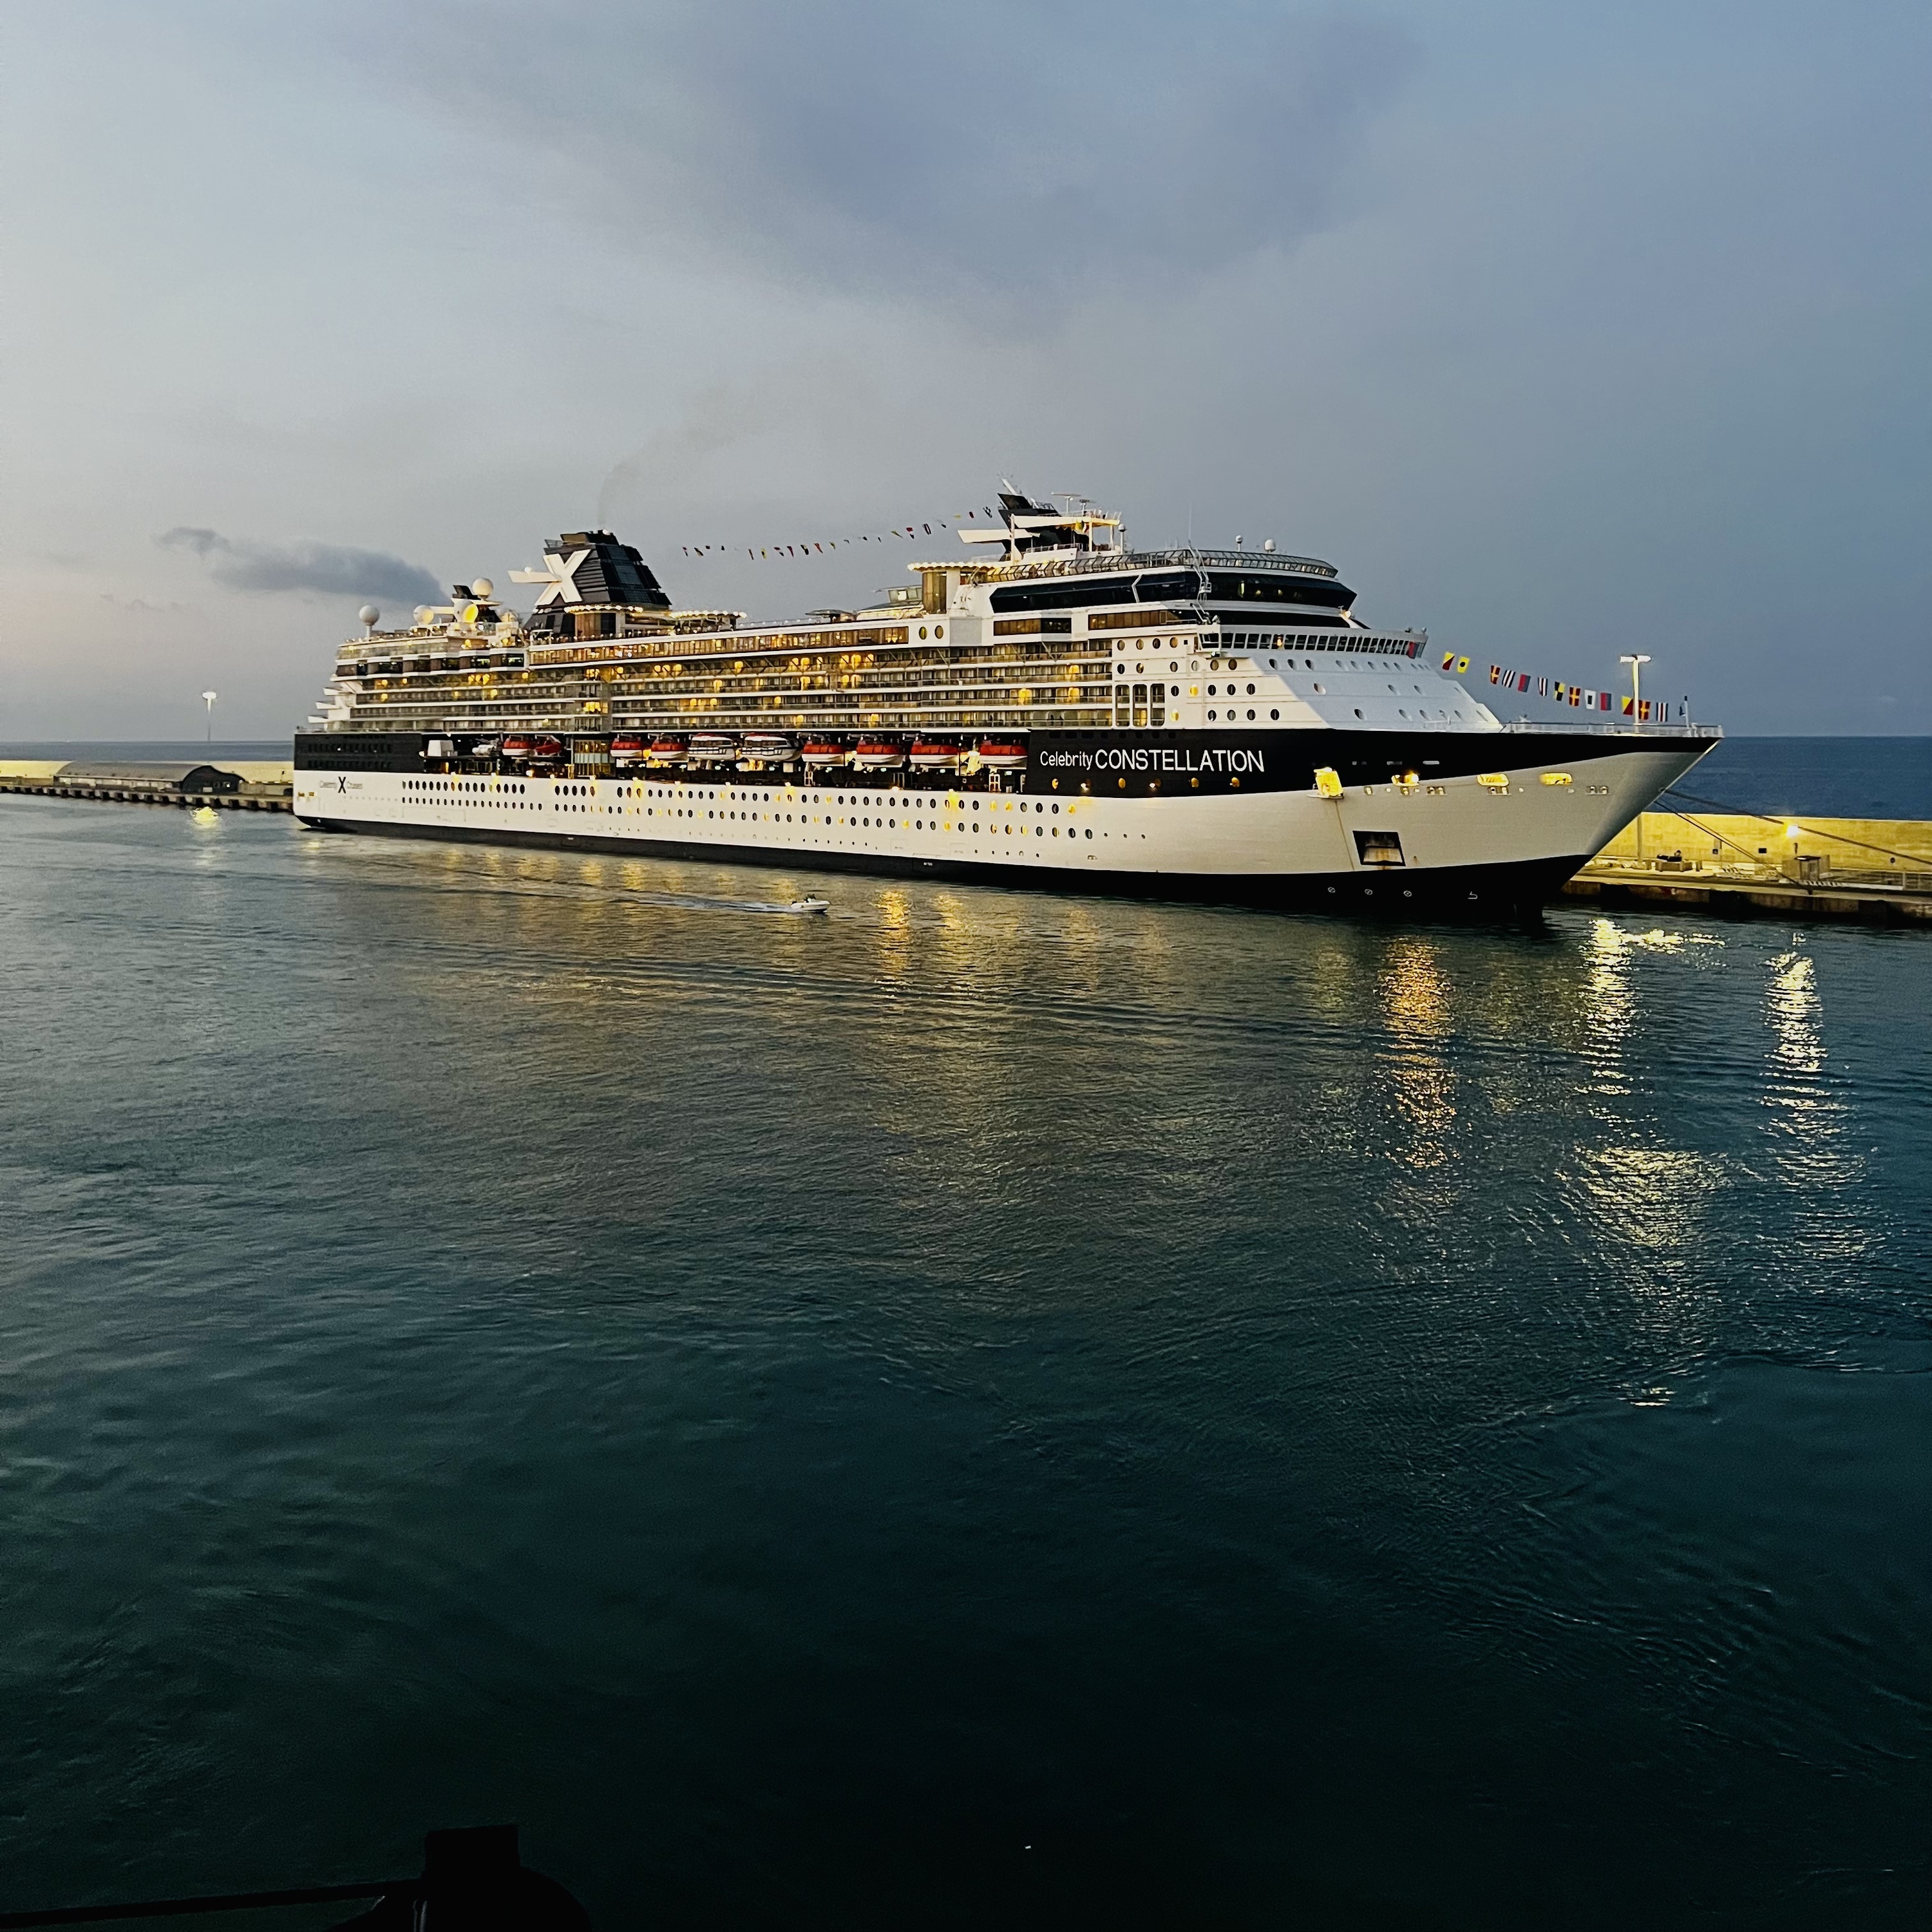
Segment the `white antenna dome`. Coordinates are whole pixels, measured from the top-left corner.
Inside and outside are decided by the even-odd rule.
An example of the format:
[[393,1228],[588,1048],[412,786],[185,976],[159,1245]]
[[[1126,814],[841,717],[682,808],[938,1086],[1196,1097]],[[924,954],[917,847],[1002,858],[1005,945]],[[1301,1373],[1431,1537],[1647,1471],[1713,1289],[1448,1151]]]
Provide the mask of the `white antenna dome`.
[[1243,536],[1238,533],[1234,540],[1234,547],[1238,550],[1244,546],[1244,538]]
[[358,614],[359,621],[368,629],[372,631],[381,616],[377,606],[370,604],[362,606]]
[[471,586],[474,596],[477,599],[487,602],[494,596],[494,584],[488,577],[479,577],[474,580]]
[[416,608],[414,613],[414,622],[418,627],[427,626],[434,614],[432,606],[421,605]]
[[1273,554],[1276,548],[1274,540],[1271,538],[1264,539],[1262,548],[1264,553]]

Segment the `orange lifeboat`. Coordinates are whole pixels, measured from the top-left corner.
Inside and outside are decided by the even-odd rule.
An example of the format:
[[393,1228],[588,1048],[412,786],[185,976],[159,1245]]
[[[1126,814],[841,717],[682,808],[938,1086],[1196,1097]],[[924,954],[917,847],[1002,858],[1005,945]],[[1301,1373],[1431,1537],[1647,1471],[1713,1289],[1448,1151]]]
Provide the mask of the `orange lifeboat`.
[[1024,770],[1028,759],[1028,748],[1022,742],[989,740],[980,742],[976,748],[981,766],[994,770]]
[[687,749],[684,740],[675,736],[666,736],[656,738],[650,747],[647,761],[653,766],[669,767],[682,764],[687,758]]
[[610,746],[610,759],[614,766],[625,767],[634,765],[645,756],[646,749],[644,740],[634,734],[619,734],[613,738]]
[[532,746],[531,756],[538,762],[554,762],[560,760],[565,757],[565,748],[561,740],[553,735],[538,737]]
[[904,747],[896,740],[872,736],[861,736],[852,754],[852,762],[859,770],[882,770],[897,769],[904,766],[907,758]]
[[802,746],[800,755],[806,766],[814,770],[841,765],[845,762],[847,755],[844,748],[836,741],[822,737],[808,737]]
[[532,754],[533,741],[528,735],[514,734],[504,737],[502,745],[502,755],[507,760],[527,760]]
[[910,749],[910,764],[914,769],[925,770],[956,770],[959,760],[959,748],[956,743],[916,737]]

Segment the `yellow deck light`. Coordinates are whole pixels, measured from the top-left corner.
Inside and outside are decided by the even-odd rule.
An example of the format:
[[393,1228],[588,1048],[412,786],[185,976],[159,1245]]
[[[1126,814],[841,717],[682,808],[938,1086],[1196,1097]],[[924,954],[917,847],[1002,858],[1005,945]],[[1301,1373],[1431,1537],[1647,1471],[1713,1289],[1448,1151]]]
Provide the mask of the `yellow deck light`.
[[1316,788],[1320,795],[1328,799],[1340,799],[1342,795],[1342,786],[1337,772],[1334,768],[1324,767],[1317,769],[1314,775]]

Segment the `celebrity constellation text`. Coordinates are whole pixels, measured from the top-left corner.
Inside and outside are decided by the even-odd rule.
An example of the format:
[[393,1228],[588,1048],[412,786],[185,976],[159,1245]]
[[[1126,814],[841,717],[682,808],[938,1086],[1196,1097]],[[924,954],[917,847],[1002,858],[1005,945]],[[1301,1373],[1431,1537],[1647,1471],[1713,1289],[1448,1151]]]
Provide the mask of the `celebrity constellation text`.
[[1184,746],[1136,746],[1047,751],[1039,754],[1036,761],[1043,767],[1113,771],[1237,773],[1265,772],[1264,754],[1258,750],[1234,748],[1192,748]]

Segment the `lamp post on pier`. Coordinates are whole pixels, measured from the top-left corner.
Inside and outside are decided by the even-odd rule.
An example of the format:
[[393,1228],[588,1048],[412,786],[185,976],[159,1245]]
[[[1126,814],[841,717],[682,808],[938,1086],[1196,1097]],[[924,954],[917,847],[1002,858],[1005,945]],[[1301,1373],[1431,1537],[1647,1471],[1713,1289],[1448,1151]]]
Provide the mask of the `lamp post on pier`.
[[1640,703],[1640,666],[1652,661],[1648,654],[1622,654],[1618,662],[1630,666],[1633,698],[1632,714],[1634,730],[1640,730],[1641,717]]
[[[1641,732],[1640,667],[1652,660],[1648,654],[1621,654],[1619,662],[1630,666],[1632,681],[1632,717],[1634,732]],[[1643,856],[1643,830],[1642,814],[1640,813],[1636,822],[1637,857],[1640,862]]]
[[213,707],[218,694],[212,690],[204,692],[201,695],[207,710],[207,742],[212,744],[212,723]]

